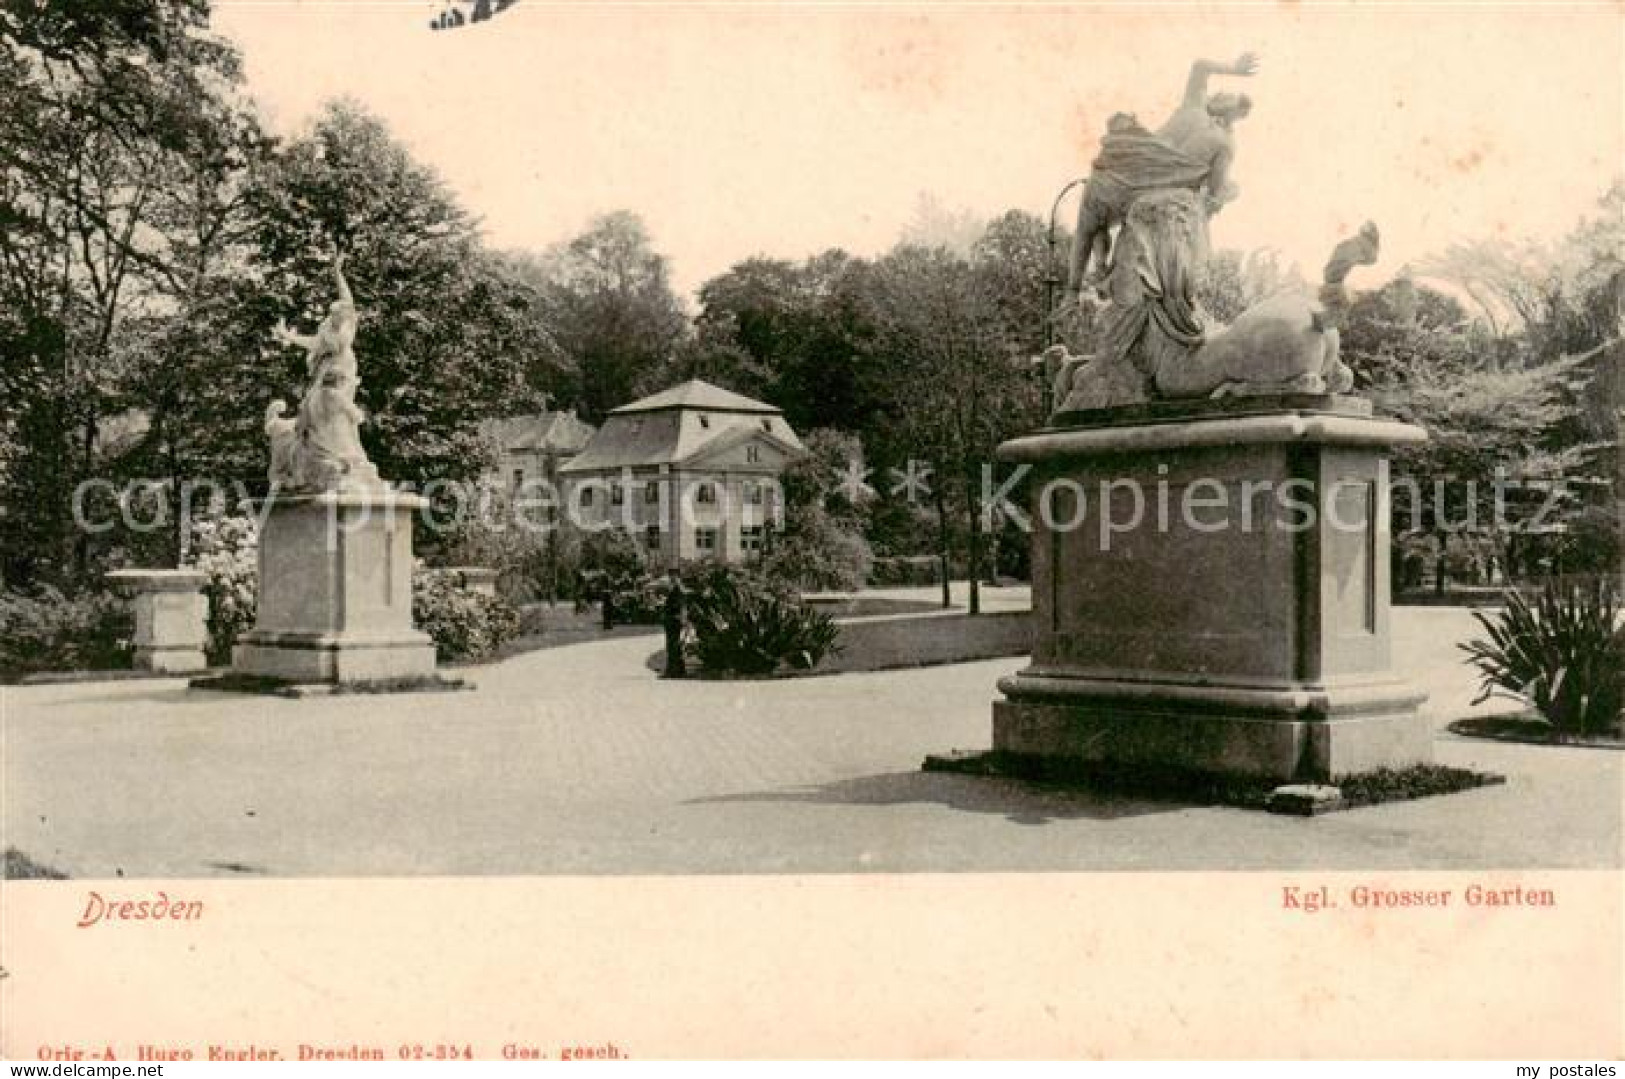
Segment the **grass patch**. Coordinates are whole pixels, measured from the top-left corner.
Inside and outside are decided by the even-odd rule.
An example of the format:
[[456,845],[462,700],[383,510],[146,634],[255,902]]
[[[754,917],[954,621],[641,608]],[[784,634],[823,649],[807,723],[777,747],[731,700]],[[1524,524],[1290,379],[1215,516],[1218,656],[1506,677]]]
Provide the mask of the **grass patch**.
[[1501,776],[1434,764],[1420,764],[1400,769],[1381,769],[1340,779],[1337,784],[1348,807],[1352,808],[1443,795],[1505,782]]
[[67,874],[35,862],[16,849],[7,847],[4,852],[3,878],[12,880],[25,879],[41,879],[62,880],[69,879]]
[[191,680],[189,686],[195,689],[263,695],[297,699],[312,696],[326,696],[465,691],[475,689],[472,684],[461,678],[430,674],[342,683],[300,683],[274,677],[230,672],[225,674]]
[[1449,723],[1448,730],[1459,735],[1514,743],[1594,748],[1625,749],[1625,740],[1617,734],[1596,734],[1585,736],[1565,733],[1538,715],[1524,714],[1465,718]]
[[[1420,764],[1400,769],[1382,769],[1341,778],[1334,784],[1302,786],[1256,777],[1226,775],[1152,764],[1082,761],[994,751],[926,757],[924,771],[1018,779],[1055,786],[1081,788],[1117,795],[1188,804],[1307,814],[1441,795],[1504,782],[1505,777],[1434,764]],[[1289,796],[1310,788],[1319,792],[1312,810],[1301,797]]]
[[433,674],[343,683],[331,687],[331,695],[355,695],[424,692],[454,692],[474,690],[473,684],[461,678]]
[[229,672],[189,680],[189,688],[216,691],[292,697],[299,696],[294,690],[293,683],[273,677]]

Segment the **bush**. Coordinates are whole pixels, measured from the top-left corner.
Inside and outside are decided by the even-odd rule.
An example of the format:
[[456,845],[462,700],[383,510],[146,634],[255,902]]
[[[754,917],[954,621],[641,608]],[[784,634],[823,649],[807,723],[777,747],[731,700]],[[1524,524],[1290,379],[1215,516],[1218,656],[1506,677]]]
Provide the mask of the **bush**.
[[1571,522],[1562,550],[1562,564],[1565,572],[1585,574],[1617,574],[1621,568],[1621,541],[1622,527],[1625,523],[1625,510],[1620,507],[1593,507],[1586,509]]
[[529,506],[515,499],[515,491],[488,475],[472,486],[462,500],[449,529],[439,534],[425,536],[421,552],[436,564],[480,566],[496,570],[498,593],[511,602],[522,604],[558,594],[566,551],[559,541],[560,524],[547,518],[543,506]]
[[456,572],[418,568],[413,577],[413,618],[416,625],[434,640],[438,659],[442,661],[469,661],[487,658],[520,632],[519,612],[504,600],[465,588]]
[[0,677],[11,680],[34,672],[121,669],[130,668],[133,653],[134,619],[130,602],[110,592],[93,592],[70,598],[53,587],[43,586],[34,594],[0,593]]
[[235,640],[254,625],[257,606],[257,525],[252,517],[243,515],[200,519],[193,523],[190,542],[191,564],[207,576],[203,591],[208,601],[206,656],[211,666],[229,665]]
[[785,531],[773,537],[762,559],[761,571],[772,580],[799,591],[853,591],[862,587],[874,560],[869,544],[854,527],[828,515],[821,507],[813,506],[803,510],[800,516],[792,519]]
[[[204,588],[209,604],[207,654],[211,665],[229,664],[236,639],[255,624],[258,580],[256,525],[249,516],[226,516],[196,521],[191,540],[191,563],[208,576]],[[505,601],[466,589],[457,572],[425,569],[420,565],[413,570],[413,617],[416,625],[435,640],[438,658],[444,661],[465,661],[486,658],[519,633],[519,613]]]
[[941,579],[941,562],[936,556],[914,556],[910,557],[879,557],[874,560],[870,576],[871,584],[878,587],[897,586],[922,586],[938,584]]
[[1616,591],[1606,578],[1587,583],[1547,582],[1532,602],[1518,591],[1508,592],[1506,609],[1493,614],[1475,611],[1475,618],[1489,635],[1460,646],[1480,673],[1482,691],[1475,704],[1500,693],[1529,701],[1560,734],[1584,736],[1619,729],[1622,701],[1622,673],[1625,669],[1625,627],[1620,627]]
[[777,671],[782,666],[803,670],[814,668],[834,648],[838,630],[829,616],[799,604],[795,599],[745,571],[716,564],[690,570],[683,584],[688,593],[686,606],[692,638],[687,650],[707,672],[717,674],[764,675]]
[[624,584],[612,593],[611,600],[612,616],[617,625],[657,625],[662,623],[664,616],[664,604],[667,593],[667,586],[664,578],[652,577]]

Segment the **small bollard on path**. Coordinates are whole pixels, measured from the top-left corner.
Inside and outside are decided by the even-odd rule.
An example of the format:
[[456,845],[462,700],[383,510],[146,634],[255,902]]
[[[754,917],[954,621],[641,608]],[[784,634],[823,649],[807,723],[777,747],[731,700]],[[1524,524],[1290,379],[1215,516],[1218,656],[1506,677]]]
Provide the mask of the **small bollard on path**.
[[204,650],[207,631],[208,602],[202,591],[207,578],[201,571],[177,569],[122,569],[106,574],[107,583],[133,599],[136,623],[134,664],[135,669],[177,674],[204,671],[207,667]]

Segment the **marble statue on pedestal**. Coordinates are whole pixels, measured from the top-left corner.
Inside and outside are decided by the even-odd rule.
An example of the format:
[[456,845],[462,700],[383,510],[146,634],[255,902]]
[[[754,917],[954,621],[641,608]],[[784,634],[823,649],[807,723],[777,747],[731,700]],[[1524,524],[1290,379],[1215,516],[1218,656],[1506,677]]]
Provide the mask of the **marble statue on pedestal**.
[[307,386],[295,417],[286,418],[284,402],[274,401],[266,412],[265,429],[271,443],[270,481],[286,491],[315,491],[377,486],[380,481],[361,444],[358,430],[364,415],[354,401],[359,382],[353,346],[358,318],[355,302],[342,270],[343,255],[335,252],[334,273],[338,296],[312,336],[297,335],[280,321],[272,333],[278,343],[305,349]]
[[263,505],[258,548],[258,595],[254,626],[236,640],[228,686],[274,687],[368,684],[409,688],[434,677],[436,652],[432,639],[412,625],[413,516],[429,504],[423,497],[390,488],[367,457],[359,439],[358,374],[354,346],[358,315],[339,257],[335,254],[333,269],[338,295],[313,335],[297,335],[280,322],[275,330],[276,342],[306,351],[306,386],[296,412],[290,417],[279,400],[268,408],[264,425],[271,442],[271,494]]
[[[1374,415],[1371,403],[1348,395],[1353,375],[1339,357],[1339,329],[1351,304],[1345,283],[1353,268],[1376,262],[1380,235],[1370,223],[1334,248],[1319,286],[1266,296],[1222,325],[1201,308],[1210,217],[1229,195],[1230,123],[1247,111],[1241,98],[1208,99],[1204,82],[1211,73],[1250,74],[1257,64],[1249,55],[1231,66],[1197,64],[1182,109],[1154,136],[1119,118],[1097,165],[1073,268],[1104,252],[1104,271],[1079,290],[1076,313],[1087,357],[1057,345],[1042,356],[1056,412],[1044,428],[1000,445],[998,459],[1023,470],[1033,499],[1031,665],[999,681],[990,754],[931,759],[927,767],[1009,776],[1165,775],[1187,792],[1192,776],[1280,785],[1275,804],[1288,807],[1303,783],[1330,804],[1342,779],[1429,762],[1434,736],[1419,693],[1392,670],[1388,459],[1395,448],[1425,441],[1422,429]],[[1099,230],[1116,230],[1102,253]]]

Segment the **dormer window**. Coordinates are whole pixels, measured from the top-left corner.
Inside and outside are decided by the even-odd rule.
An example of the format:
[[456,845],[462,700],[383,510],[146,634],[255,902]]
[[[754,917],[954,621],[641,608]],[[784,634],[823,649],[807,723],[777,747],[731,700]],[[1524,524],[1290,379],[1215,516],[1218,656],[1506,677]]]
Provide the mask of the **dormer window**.
[[698,414],[698,420],[699,424],[702,429],[709,429],[710,425],[709,417],[704,414]]
[[772,424],[770,419],[761,419],[761,427],[764,432],[772,433]]

